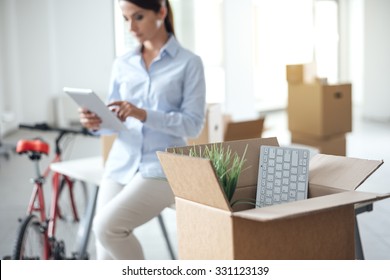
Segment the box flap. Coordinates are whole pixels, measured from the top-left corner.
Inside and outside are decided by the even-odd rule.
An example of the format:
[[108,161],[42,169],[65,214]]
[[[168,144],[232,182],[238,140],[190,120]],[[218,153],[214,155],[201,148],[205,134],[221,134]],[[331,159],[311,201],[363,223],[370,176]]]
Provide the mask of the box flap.
[[265,221],[289,218],[297,216],[306,215],[314,212],[357,203],[369,202],[382,199],[390,196],[390,194],[383,195],[370,193],[351,191],[347,191],[331,195],[302,200],[283,204],[259,208],[238,212],[234,212],[233,216],[259,221]]
[[383,160],[369,160],[322,154],[317,154],[310,160],[309,173],[309,184],[318,185],[330,188],[334,188],[344,190],[354,190],[359,186],[375,171],[383,164]]
[[157,154],[169,183],[176,197],[177,197],[203,204],[224,210],[231,211],[230,205],[225,194],[220,185],[210,160],[201,158],[198,158],[164,152],[157,152]]

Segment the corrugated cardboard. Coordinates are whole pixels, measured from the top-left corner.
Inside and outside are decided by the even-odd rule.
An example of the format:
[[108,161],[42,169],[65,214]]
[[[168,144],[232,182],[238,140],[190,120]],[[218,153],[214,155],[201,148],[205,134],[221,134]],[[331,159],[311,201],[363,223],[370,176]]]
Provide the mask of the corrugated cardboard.
[[226,123],[226,128],[224,136],[224,141],[232,141],[245,139],[260,138],[262,133],[265,119],[264,117],[253,120],[243,121],[231,121],[231,120]]
[[211,104],[207,104],[205,124],[200,134],[197,138],[191,138],[187,140],[188,145],[197,145],[218,142],[223,141],[223,120],[221,104],[213,103]]
[[114,141],[116,138],[116,134],[111,134],[113,135],[103,135],[100,137],[101,141],[101,149],[102,153],[103,165],[104,165],[107,159],[108,155],[110,151]]
[[318,138],[324,138],[335,135],[341,134],[352,131],[352,109],[351,84],[327,85],[322,85],[317,82],[312,84],[290,84],[288,88],[288,126],[290,131],[294,132],[303,133]]
[[311,136],[303,133],[295,132],[291,132],[291,142],[310,146],[315,147],[319,150],[320,153],[333,155],[346,156],[346,138],[345,134],[336,135],[320,139]]
[[287,82],[290,84],[300,84],[304,82],[304,65],[302,64],[297,64],[295,65],[286,65],[286,74]]
[[[190,147],[171,149],[167,152],[158,152],[158,156],[176,199],[177,227],[180,259],[354,259],[354,225],[355,217],[354,204],[373,201],[390,197],[390,193],[385,195],[354,191],[358,186],[384,162],[319,154],[313,157],[310,162],[309,199],[261,208],[254,208],[250,205],[241,204],[244,208],[232,209],[218,181],[210,160],[186,156]],[[260,145],[278,145],[276,138],[264,138],[222,143],[241,156],[247,146],[247,159],[244,168],[248,167],[240,176],[236,192],[232,200],[256,197],[256,190]]]

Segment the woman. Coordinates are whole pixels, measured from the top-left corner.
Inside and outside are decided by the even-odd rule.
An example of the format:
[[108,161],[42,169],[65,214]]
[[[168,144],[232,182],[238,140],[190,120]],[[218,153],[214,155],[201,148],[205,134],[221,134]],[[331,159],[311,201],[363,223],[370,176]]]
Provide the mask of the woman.
[[[156,216],[166,207],[174,203],[174,196],[167,182],[156,178],[165,177],[156,155],[156,151],[164,151],[167,147],[182,146],[186,144],[186,137],[194,137],[198,135],[203,125],[205,106],[205,85],[203,67],[200,58],[179,45],[175,38],[171,11],[168,0],[119,0],[119,5],[133,35],[140,43],[140,47],[116,59],[113,66],[108,98],[109,106],[125,124],[128,129],[119,133],[113,145],[106,163],[103,180],[100,186],[94,229],[97,240],[97,259],[143,259],[144,255],[139,242],[133,234],[133,230]],[[83,126],[100,134],[109,133],[99,127],[101,119],[92,112],[80,108],[80,121]]]

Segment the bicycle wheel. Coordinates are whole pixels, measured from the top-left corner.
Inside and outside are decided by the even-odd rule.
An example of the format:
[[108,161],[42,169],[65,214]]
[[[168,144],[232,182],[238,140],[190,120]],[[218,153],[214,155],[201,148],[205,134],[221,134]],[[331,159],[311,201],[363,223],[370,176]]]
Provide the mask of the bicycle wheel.
[[43,229],[41,224],[37,216],[31,214],[25,218],[21,223],[18,230],[16,242],[14,248],[12,255],[12,259],[17,260],[35,260],[44,259],[45,245],[45,238]]
[[[58,201],[58,209],[59,219],[57,219],[56,240],[60,240],[64,241],[66,248],[66,258],[75,258],[74,254],[77,250],[77,241],[79,237],[79,230],[80,222],[83,218],[85,214],[89,196],[87,185],[83,182],[77,181],[73,181],[72,187],[69,186],[64,178],[61,179],[60,189]],[[73,196],[74,209],[72,205],[72,198]]]

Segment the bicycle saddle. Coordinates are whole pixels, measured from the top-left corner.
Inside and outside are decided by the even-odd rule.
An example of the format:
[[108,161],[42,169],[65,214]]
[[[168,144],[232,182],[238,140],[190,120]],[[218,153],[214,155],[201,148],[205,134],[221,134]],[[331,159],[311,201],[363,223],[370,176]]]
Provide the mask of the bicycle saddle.
[[35,156],[39,159],[42,154],[48,155],[49,153],[49,144],[43,140],[38,138],[37,139],[33,139],[27,140],[23,139],[18,141],[16,148],[16,152],[19,154],[29,153]]

